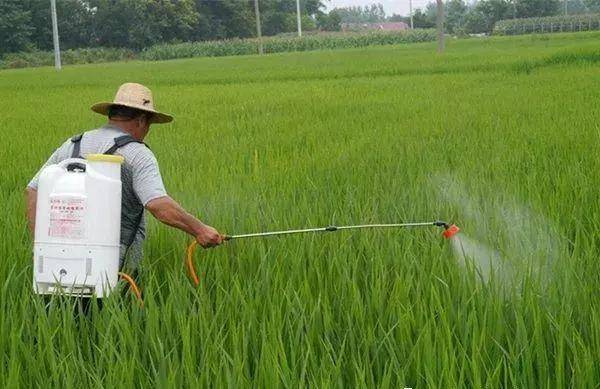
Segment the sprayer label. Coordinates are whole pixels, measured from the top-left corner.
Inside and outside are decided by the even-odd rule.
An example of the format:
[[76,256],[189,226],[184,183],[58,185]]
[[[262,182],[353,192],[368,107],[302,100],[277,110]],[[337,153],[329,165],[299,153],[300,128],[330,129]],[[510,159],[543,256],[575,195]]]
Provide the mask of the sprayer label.
[[85,200],[78,198],[68,198],[64,199],[50,199],[50,219],[48,236],[56,238],[63,238],[79,240],[85,238],[85,224],[84,220],[85,204]]

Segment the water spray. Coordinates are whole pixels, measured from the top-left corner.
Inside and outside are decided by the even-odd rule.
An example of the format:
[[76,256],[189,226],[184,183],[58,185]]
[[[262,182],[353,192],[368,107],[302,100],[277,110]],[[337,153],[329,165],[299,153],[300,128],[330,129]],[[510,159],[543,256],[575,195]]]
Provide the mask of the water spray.
[[[461,230],[456,225],[447,223],[443,221],[433,221],[431,222],[414,222],[404,223],[382,224],[370,224],[356,225],[338,226],[332,225],[325,227],[286,230],[254,233],[231,235],[223,235],[223,241],[225,242],[237,239],[255,238],[259,238],[275,236],[284,236],[308,233],[320,233],[335,232],[345,230],[370,229],[407,228],[423,227],[432,226],[444,228],[443,237],[449,240],[455,236]],[[196,288],[200,282],[194,266],[193,259],[194,252],[197,247],[197,241],[192,241],[187,248],[187,254],[186,263],[188,272]]]

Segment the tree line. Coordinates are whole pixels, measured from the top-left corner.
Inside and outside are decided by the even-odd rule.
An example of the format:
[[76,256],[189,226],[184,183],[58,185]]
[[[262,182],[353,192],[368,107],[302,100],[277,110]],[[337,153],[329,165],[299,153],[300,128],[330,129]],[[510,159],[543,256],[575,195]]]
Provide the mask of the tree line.
[[[551,16],[559,15],[565,12],[565,0],[481,0],[476,2],[461,0],[446,0],[445,5],[445,28],[447,32],[456,34],[465,33],[490,33],[498,20]],[[358,6],[334,9],[329,14],[330,18],[334,13],[342,23],[370,23],[388,21],[396,22],[400,21],[410,24],[410,17],[403,15],[386,16],[383,7],[379,4],[365,6]],[[433,28],[436,24],[437,6],[435,1],[430,1],[424,9],[418,8],[413,12],[413,28]],[[567,0],[567,14],[576,14],[600,12],[600,0]]]
[[[159,43],[169,43],[252,37],[256,36],[254,0],[56,0],[62,49],[89,47],[119,47],[137,50]],[[470,33],[490,33],[497,21],[503,19],[552,16],[564,13],[564,0],[479,0],[474,3],[469,0],[447,0],[445,4],[446,31],[453,34]],[[0,0],[0,55],[14,51],[52,50],[52,31],[50,9],[50,0]],[[320,29],[330,31],[339,30],[342,23],[373,23],[385,21],[402,21],[408,24],[410,20],[409,16],[397,15],[387,16],[381,4],[353,7],[337,8],[325,14],[324,0],[300,0],[303,30]],[[259,0],[263,35],[271,35],[296,31],[296,0]],[[436,4],[432,1],[423,9],[416,9],[413,15],[414,28],[431,28],[435,26]],[[600,12],[600,0],[567,0],[567,10],[568,14]]]
[[[56,0],[61,49],[88,47],[120,47],[139,49],[158,43],[166,43],[254,37],[256,33],[254,0]],[[0,0],[0,54],[21,51],[52,50],[52,29],[50,9],[50,0]],[[263,35],[270,35],[296,31],[296,0],[260,0],[260,6]],[[317,20],[323,20],[323,3],[319,0],[301,0],[303,27],[308,30],[316,28]]]

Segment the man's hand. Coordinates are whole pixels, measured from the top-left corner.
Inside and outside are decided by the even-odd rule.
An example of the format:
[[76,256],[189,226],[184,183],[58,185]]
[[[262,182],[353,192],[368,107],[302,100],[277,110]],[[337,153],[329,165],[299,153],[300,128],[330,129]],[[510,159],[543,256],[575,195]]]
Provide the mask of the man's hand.
[[214,247],[220,245],[223,241],[223,237],[216,229],[212,227],[204,224],[196,238],[197,243],[204,248],[209,248]]

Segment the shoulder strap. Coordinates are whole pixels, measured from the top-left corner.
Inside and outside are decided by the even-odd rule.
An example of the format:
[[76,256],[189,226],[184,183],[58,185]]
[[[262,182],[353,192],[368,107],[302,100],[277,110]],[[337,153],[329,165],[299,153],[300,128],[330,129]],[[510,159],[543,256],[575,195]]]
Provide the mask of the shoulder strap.
[[145,145],[142,141],[136,140],[133,136],[129,135],[124,135],[113,139],[115,140],[114,141],[114,145],[109,148],[104,154],[107,155],[112,155],[118,149],[130,143],[140,143]]
[[74,146],[73,151],[71,157],[74,158],[81,158],[80,151],[81,146],[81,142],[83,135],[84,134],[79,134],[72,137],[71,140]]
[[[148,147],[144,142],[137,140],[131,135],[123,135],[114,139],[114,145],[109,148],[104,154],[107,155],[112,155],[118,149],[130,143],[139,143],[143,144]],[[137,216],[136,225],[130,241],[126,243],[126,248],[125,253],[123,259],[127,261],[127,256],[131,247],[135,241],[140,228],[143,217],[144,211],[143,206],[141,210]]]

